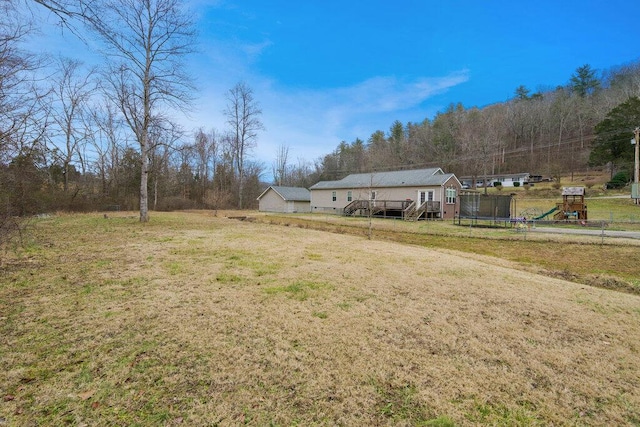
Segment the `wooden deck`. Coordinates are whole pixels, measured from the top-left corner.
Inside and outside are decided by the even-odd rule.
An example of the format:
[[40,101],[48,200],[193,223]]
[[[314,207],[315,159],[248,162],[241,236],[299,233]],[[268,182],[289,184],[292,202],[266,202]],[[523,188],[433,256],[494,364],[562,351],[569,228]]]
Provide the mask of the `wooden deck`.
[[417,207],[415,201],[409,200],[357,200],[348,204],[343,210],[343,214],[347,216],[368,216],[400,218],[413,221],[428,218],[440,218],[440,202],[434,201],[428,201]]

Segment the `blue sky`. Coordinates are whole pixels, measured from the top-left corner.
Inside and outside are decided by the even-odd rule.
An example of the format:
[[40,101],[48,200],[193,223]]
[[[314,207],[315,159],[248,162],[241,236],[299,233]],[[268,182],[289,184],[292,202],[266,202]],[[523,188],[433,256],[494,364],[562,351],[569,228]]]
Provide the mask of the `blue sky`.
[[[251,87],[262,109],[264,128],[252,157],[270,169],[279,146],[288,145],[290,162],[312,161],[332,151],[341,141],[366,140],[376,130],[387,131],[393,121],[420,122],[443,110],[451,103],[461,102],[465,107],[482,106],[510,99],[520,84],[534,91],[565,84],[578,67],[587,64],[599,71],[638,60],[640,56],[640,32],[634,23],[640,15],[640,0],[577,1],[573,0],[504,1],[476,0],[424,1],[246,0],[192,0],[188,3],[195,14],[199,38],[198,52],[186,63],[196,80],[199,95],[191,117],[179,119],[188,129],[200,127],[224,130],[225,92],[241,80]],[[71,56],[86,50],[54,26],[42,32],[54,31],[43,45],[48,51]]]

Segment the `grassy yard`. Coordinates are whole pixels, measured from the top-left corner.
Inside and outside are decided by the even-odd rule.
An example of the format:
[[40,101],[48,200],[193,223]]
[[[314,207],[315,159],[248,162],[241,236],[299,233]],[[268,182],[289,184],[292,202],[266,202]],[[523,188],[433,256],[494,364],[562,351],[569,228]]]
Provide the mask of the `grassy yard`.
[[[409,222],[398,220],[374,219],[372,225],[372,238],[444,250],[454,250],[463,252],[468,256],[489,256],[488,263],[496,259],[513,261],[518,264],[517,268],[524,269],[552,277],[558,277],[593,286],[607,288],[640,295],[640,239],[604,238],[597,236],[553,235],[542,233],[518,232],[512,227],[485,228],[458,226],[449,221],[431,221]],[[334,215],[272,215],[255,215],[255,220],[267,223],[301,227],[366,237],[369,232],[369,221],[365,218],[347,218]],[[628,230],[638,230],[638,226],[625,224],[624,228]]]
[[[632,222],[640,223],[640,206],[634,204],[634,200],[627,196],[616,194],[615,196],[605,197],[591,197],[587,196],[586,201],[588,212],[588,217],[590,221],[599,221],[627,223]],[[533,213],[541,214],[556,206],[556,204],[562,202],[562,196],[560,195],[553,197],[546,196],[537,198],[522,194],[516,193],[515,203],[516,213],[519,216],[527,216],[531,217]]]
[[629,187],[612,190],[603,190],[603,184],[609,180],[609,174],[597,173],[589,174],[576,174],[573,180],[569,177],[563,177],[560,184],[546,182],[538,183],[529,188],[521,187],[516,188],[512,187],[499,189],[495,188],[487,188],[489,194],[513,194],[515,201],[515,216],[530,216],[534,214],[539,215],[549,210],[562,201],[561,191],[563,187],[585,187],[586,199],[589,220],[626,223],[631,222],[640,223],[640,206],[634,204],[634,200],[631,199],[631,191]]
[[23,248],[5,253],[0,272],[0,426],[63,425],[434,425],[640,425],[640,296],[586,285],[584,279],[599,276],[634,285],[637,267],[622,267],[621,257],[637,256],[639,246],[556,240],[526,240],[510,231],[473,231],[440,223],[377,222],[373,241],[366,239],[362,221],[333,218],[258,216],[251,222],[195,213],[154,213],[149,224],[139,224],[135,214],[106,217],[97,214],[57,216],[35,220]]

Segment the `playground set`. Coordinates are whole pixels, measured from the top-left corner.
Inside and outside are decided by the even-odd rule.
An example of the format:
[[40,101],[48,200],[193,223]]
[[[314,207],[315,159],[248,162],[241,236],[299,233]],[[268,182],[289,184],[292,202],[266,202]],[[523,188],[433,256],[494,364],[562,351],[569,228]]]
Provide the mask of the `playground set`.
[[515,211],[513,195],[486,195],[472,190],[462,191],[459,197],[460,203],[459,211],[454,222],[461,226],[464,220],[471,225],[498,226],[515,226],[519,228],[526,227],[528,220],[539,221],[543,220],[568,222],[573,221],[579,221],[584,225],[587,219],[587,206],[585,202],[585,187],[564,187],[562,191],[563,200],[547,212],[533,217],[514,217],[510,214]]
[[587,221],[587,206],[585,203],[585,187],[564,187],[562,193],[563,200],[550,210],[536,217],[532,218],[534,220],[544,220],[553,213],[553,220],[560,221]]

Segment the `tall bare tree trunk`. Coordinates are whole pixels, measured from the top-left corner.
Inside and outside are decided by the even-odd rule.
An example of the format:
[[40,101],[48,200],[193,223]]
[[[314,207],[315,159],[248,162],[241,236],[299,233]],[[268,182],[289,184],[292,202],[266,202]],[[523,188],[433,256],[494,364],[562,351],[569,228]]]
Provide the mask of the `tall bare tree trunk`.
[[149,167],[148,146],[148,135],[145,133],[143,136],[144,143],[141,143],[141,172],[140,195],[140,222],[149,222],[148,207],[148,171]]
[[105,0],[101,2],[83,4],[82,12],[83,19],[103,40],[109,48],[110,70],[106,78],[118,102],[118,106],[127,124],[135,136],[140,147],[141,161],[140,200],[140,222],[149,221],[148,208],[149,199],[148,190],[149,158],[154,146],[162,139],[162,135],[155,135],[152,139],[150,134],[153,128],[164,129],[160,124],[169,122],[161,112],[162,107],[184,108],[191,100],[191,82],[189,76],[184,74],[182,63],[184,57],[193,51],[193,23],[182,11],[183,3],[179,0]]
[[227,106],[224,113],[227,118],[227,122],[232,129],[233,135],[233,141],[232,154],[238,175],[238,184],[239,190],[238,197],[239,203],[238,205],[239,209],[243,209],[243,197],[245,170],[245,163],[246,157],[251,149],[255,147],[258,131],[263,129],[263,125],[259,117],[262,113],[258,103],[253,96],[253,90],[242,82],[237,84],[227,92]]

